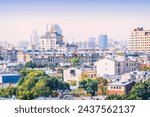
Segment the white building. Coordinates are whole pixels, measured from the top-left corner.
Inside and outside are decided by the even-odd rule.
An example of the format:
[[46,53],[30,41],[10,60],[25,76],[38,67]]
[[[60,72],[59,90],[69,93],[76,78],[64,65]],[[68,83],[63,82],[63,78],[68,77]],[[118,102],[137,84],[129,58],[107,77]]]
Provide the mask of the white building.
[[113,75],[123,75],[121,74],[127,73],[131,71],[135,71],[138,67],[138,64],[136,60],[132,60],[128,58],[103,58],[105,59],[101,59],[95,63],[97,70],[97,76]]
[[69,81],[79,81],[80,77],[81,79],[81,74],[86,74],[88,78],[91,78],[96,77],[96,71],[95,67],[85,67],[77,68],[71,67],[71,68],[64,70],[64,81],[68,82]]
[[82,70],[72,67],[71,68],[64,70],[64,80],[65,82],[72,81],[79,81],[80,76],[82,72]]
[[52,25],[50,31],[47,27],[46,33],[41,36],[40,43],[40,49],[43,50],[48,50],[55,49],[61,45],[63,45],[64,44],[63,39],[62,31],[61,30],[59,26],[60,25],[54,24],[56,25]]

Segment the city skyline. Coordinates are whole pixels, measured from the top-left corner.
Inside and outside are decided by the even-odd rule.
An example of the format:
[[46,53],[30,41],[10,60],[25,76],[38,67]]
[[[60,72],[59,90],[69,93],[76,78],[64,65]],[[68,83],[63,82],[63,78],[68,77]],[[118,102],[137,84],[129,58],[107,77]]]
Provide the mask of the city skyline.
[[120,40],[129,39],[129,35],[131,30],[137,27],[144,27],[144,29],[150,29],[150,23],[148,23],[150,16],[147,15],[150,9],[149,7],[150,1],[146,0],[139,1],[135,0],[130,1],[128,0],[124,1],[114,0],[78,0],[74,1],[64,0],[54,0],[56,1],[48,0],[21,0],[23,1],[15,0],[1,0],[0,3],[0,41],[8,41],[14,44],[21,40],[30,40],[30,36],[33,29],[36,29],[39,36],[41,36],[46,30],[46,24],[59,24],[63,31],[64,39],[70,40],[74,39],[75,41],[86,40],[90,37],[94,37],[98,38],[98,34],[107,34],[108,38],[112,38],[116,40]]

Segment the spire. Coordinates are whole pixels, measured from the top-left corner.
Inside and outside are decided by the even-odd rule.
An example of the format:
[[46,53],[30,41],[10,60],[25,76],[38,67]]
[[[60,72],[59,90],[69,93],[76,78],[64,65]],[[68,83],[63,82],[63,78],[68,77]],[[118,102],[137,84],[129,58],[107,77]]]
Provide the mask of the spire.
[[46,24],[46,32],[48,32],[48,24]]

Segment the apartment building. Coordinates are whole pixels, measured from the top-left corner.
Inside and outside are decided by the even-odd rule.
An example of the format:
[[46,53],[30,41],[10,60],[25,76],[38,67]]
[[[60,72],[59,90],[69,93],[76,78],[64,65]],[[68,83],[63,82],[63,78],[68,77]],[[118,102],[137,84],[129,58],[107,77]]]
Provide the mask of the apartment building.
[[8,61],[12,61],[13,62],[17,60],[17,50],[11,49],[13,50],[4,49],[0,49],[0,58],[1,56],[3,60]]
[[137,52],[142,51],[150,51],[150,30],[145,30],[142,28],[137,28],[133,30],[130,35],[129,48],[130,51],[139,51]]
[[42,35],[40,39],[40,50],[43,50],[41,51],[45,50],[58,49],[56,48],[64,44],[63,39],[62,31],[61,30],[59,26],[60,25],[54,24],[56,25],[52,25],[50,30],[49,31],[48,26],[46,31],[45,34]]
[[119,58],[115,57],[117,58],[107,58],[101,59],[95,63],[95,65],[97,69],[97,76],[100,77],[98,76],[113,75],[121,75],[125,73],[132,72],[130,71],[135,71],[138,67],[139,64],[138,64],[137,60],[132,60],[129,58],[125,58],[123,57]]

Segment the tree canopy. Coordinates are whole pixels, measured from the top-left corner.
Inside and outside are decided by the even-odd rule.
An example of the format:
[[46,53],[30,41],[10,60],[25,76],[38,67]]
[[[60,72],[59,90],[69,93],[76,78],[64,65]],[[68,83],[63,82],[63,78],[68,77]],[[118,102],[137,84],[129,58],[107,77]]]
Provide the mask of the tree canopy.
[[20,99],[28,100],[33,99],[40,96],[48,97],[49,96],[54,92],[52,91],[62,90],[66,90],[66,89],[70,90],[70,86],[69,84],[62,81],[59,78],[55,77],[50,77],[47,75],[46,75],[44,71],[38,70],[26,70],[24,69],[20,71],[21,78],[18,82],[18,84],[16,88],[11,87],[0,89],[0,96],[7,97],[11,97],[12,95],[16,95],[17,98]]
[[79,66],[80,61],[78,57],[74,57],[76,58],[71,58],[71,63],[75,68],[78,64]]

